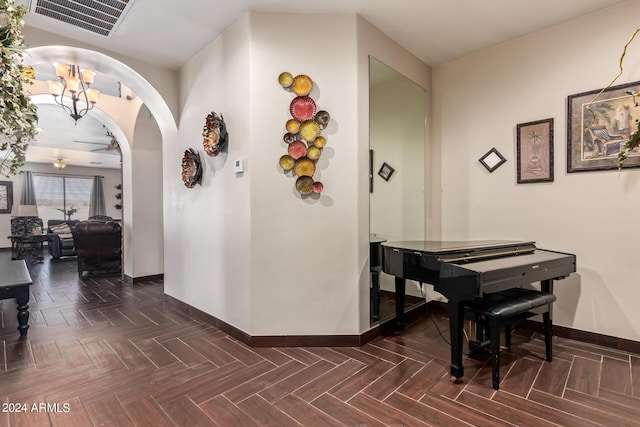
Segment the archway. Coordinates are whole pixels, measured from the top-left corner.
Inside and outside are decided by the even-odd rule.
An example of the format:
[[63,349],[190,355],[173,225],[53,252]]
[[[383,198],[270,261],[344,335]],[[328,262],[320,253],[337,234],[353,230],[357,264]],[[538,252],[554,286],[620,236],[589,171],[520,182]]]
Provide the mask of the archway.
[[[175,144],[178,140],[178,132],[176,122],[167,103],[157,89],[144,77],[126,64],[112,57],[96,51],[68,46],[51,46],[26,48],[25,65],[56,62],[78,63],[102,73],[116,78],[124,83],[137,94],[153,116],[161,134],[162,144]],[[123,222],[125,255],[123,271],[125,275],[132,279],[136,278],[133,267],[136,257],[143,255],[134,253],[132,240],[136,238],[132,232],[135,203],[134,194],[126,189],[133,189],[133,175],[131,143],[133,129],[125,132],[113,118],[98,108],[94,108],[90,113],[114,131],[116,138],[120,141],[127,141],[122,151],[123,159],[122,165],[123,185]],[[163,207],[160,203],[156,208],[162,212]]]

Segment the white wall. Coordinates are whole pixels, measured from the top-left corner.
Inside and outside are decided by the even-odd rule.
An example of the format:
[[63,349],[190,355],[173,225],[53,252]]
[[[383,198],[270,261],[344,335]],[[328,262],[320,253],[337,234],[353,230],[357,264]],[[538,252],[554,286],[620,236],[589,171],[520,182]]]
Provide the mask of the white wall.
[[[434,99],[433,126],[434,155],[432,165],[434,169],[433,192],[442,196],[442,236],[446,239],[511,239],[534,240],[539,247],[577,254],[578,272],[555,286],[558,300],[554,305],[554,322],[559,325],[638,341],[640,337],[640,313],[637,309],[640,292],[636,267],[640,264],[635,221],[640,204],[640,170],[608,171],[566,174],[566,107],[568,95],[601,88],[607,85],[616,74],[622,48],[637,25],[640,2],[628,3],[435,67],[433,74]],[[542,184],[516,185],[515,124],[554,117],[555,125],[554,146],[555,182]],[[640,80],[640,39],[629,48],[621,83]],[[496,147],[508,159],[506,163],[490,175],[477,159],[492,147]]]
[[132,216],[130,223],[131,233],[134,237],[131,242],[133,248],[133,254],[140,254],[132,260],[132,271],[128,276],[135,278],[150,276],[163,273],[163,259],[164,255],[163,240],[163,212],[162,208],[163,190],[162,147],[159,142],[163,140],[156,122],[146,106],[142,104],[135,121],[134,135],[131,150],[132,168],[131,166],[132,178],[131,193],[135,201],[130,211]]
[[[170,153],[175,159],[172,182],[165,187],[174,203],[165,219],[172,247],[167,247],[165,285],[166,292],[253,335],[322,334],[348,334],[358,332],[358,270],[356,266],[356,160],[358,139],[356,133],[355,16],[265,14],[253,13],[245,16],[182,68],[182,119],[180,125],[181,146]],[[277,78],[282,71],[309,75],[317,84],[311,96],[334,117],[327,133],[327,143],[315,178],[324,182],[325,190],[319,198],[301,198],[294,188],[295,180],[280,171],[277,160],[286,151],[282,138],[292,96],[279,86]],[[230,134],[228,153],[210,159],[203,153],[201,132],[207,114],[212,110],[224,115]],[[188,146],[200,151],[205,168],[203,185],[187,190],[179,180],[179,160]],[[323,32],[311,32],[303,40],[298,37],[300,19],[304,19],[305,25],[332,29],[330,38]],[[245,159],[245,173],[236,175],[233,171],[232,160]]]
[[[249,290],[250,260],[250,180],[253,163],[262,160],[250,158],[250,151],[252,119],[250,105],[250,38],[249,17],[245,16],[229,28],[214,42],[185,64],[180,73],[181,115],[179,135],[180,143],[174,146],[164,145],[164,152],[165,292],[170,295],[246,331],[250,331]],[[207,115],[212,111],[222,114],[229,130],[229,142],[227,150],[215,158],[207,157],[202,148],[202,131]],[[185,188],[181,180],[181,160],[186,148],[195,148],[200,154],[204,171],[202,184],[192,189]],[[232,159],[244,158],[247,172],[238,176],[233,172]]]
[[[254,12],[251,16],[252,32],[251,59],[251,199],[251,335],[281,335],[352,334],[359,331],[359,315],[358,222],[367,220],[358,217],[357,206],[358,177],[357,74],[356,15],[267,14]],[[285,131],[285,122],[290,118],[289,106],[295,95],[282,89],[278,83],[278,75],[284,71],[311,76],[315,84],[311,96],[319,107],[331,113],[331,122],[323,134],[327,139],[313,179],[324,183],[324,189],[320,196],[302,198],[294,188],[295,178],[279,169],[278,160],[287,150],[282,138]],[[318,29],[299,37],[301,27]]]
[[[388,53],[398,46],[355,15],[311,15],[250,13],[234,24],[225,33],[186,64],[181,71],[181,98],[180,147],[172,148],[164,156],[176,158],[165,174],[165,199],[171,199],[165,218],[167,236],[165,286],[166,292],[252,335],[320,335],[357,334],[369,328],[368,209],[368,60],[371,44],[381,45],[377,50],[393,60],[409,58],[410,68],[422,84],[428,81],[428,68],[406,53]],[[295,180],[279,168],[278,159],[287,150],[282,138],[293,95],[280,87],[276,78],[282,71],[308,75],[316,82],[311,95],[333,118],[324,134],[328,138],[314,178],[324,183],[322,195],[302,198],[294,188]],[[215,159],[206,157],[201,147],[201,132],[206,117],[211,110],[224,114],[230,136],[228,152]],[[179,160],[187,147],[198,149],[205,168],[203,185],[187,190],[179,180]],[[331,28],[331,32],[310,32],[303,38],[298,37],[301,20],[306,27]],[[239,175],[233,173],[231,161],[244,158],[246,171]],[[363,51],[358,45],[364,36],[367,41]],[[367,35],[359,34],[364,24]],[[364,87],[359,80],[364,71]]]
[[[115,196],[119,191],[114,187],[121,183],[121,175],[119,169],[113,169],[73,166],[69,165],[63,170],[55,168],[52,164],[36,163],[26,163],[21,170],[36,172],[54,174],[92,177],[96,175],[103,176],[103,187],[105,196],[106,214],[114,218],[121,219],[122,211],[115,208],[117,201]],[[10,222],[11,218],[10,214],[0,214],[0,235],[2,239],[1,248],[11,248],[11,241],[5,237],[11,234]],[[10,178],[2,177],[3,181],[13,181],[13,204],[19,204],[21,196],[23,184],[23,175],[19,174]],[[63,219],[61,212],[60,219]],[[81,218],[72,218],[75,219],[83,219]]]

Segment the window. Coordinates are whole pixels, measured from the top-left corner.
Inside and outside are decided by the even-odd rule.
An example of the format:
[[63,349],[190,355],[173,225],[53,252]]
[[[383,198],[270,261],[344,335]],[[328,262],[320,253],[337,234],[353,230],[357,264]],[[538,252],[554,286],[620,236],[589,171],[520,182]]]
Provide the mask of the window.
[[[92,183],[93,178],[64,176],[60,175],[48,175],[34,174],[33,178],[39,215],[45,225],[47,224],[49,219],[87,219],[89,215],[89,208]],[[72,212],[70,216],[67,213]]]

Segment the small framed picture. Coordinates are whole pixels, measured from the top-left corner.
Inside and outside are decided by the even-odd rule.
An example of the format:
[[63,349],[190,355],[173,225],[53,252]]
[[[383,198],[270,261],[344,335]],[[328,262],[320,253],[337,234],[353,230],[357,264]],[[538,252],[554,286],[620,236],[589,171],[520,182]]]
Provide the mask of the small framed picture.
[[485,154],[479,160],[484,167],[491,173],[504,163],[506,162],[506,158],[494,147]]
[[385,162],[386,163],[383,163],[379,171],[378,170],[378,175],[382,177],[385,181],[388,181],[394,172],[396,170],[389,165]]
[[517,126],[517,183],[553,182],[554,178],[553,153],[553,118],[542,120],[519,124]]

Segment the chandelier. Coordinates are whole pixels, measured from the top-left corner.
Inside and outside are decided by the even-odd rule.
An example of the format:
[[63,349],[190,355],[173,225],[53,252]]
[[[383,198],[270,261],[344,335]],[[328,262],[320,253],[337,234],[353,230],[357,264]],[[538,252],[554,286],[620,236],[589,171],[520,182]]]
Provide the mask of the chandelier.
[[55,101],[75,120],[75,123],[92,109],[97,101],[99,91],[89,87],[94,81],[95,72],[75,65],[70,65],[58,63],[54,63],[55,72],[60,81],[48,81],[49,91],[54,97]]
[[58,158],[57,161],[53,162],[53,166],[57,168],[62,169],[66,167],[67,165],[62,158]]

